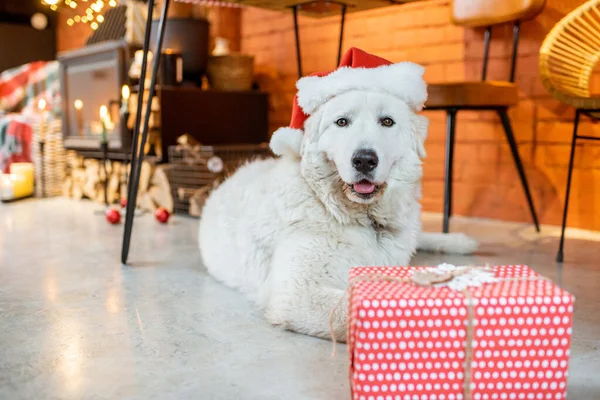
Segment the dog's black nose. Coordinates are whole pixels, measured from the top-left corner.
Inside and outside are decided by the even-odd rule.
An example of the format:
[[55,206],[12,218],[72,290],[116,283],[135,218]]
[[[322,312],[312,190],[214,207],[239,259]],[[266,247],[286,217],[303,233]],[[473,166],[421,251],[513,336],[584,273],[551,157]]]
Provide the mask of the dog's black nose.
[[370,172],[377,167],[378,163],[378,157],[375,151],[370,149],[362,149],[357,151],[353,154],[352,161],[353,167],[358,171],[364,173]]

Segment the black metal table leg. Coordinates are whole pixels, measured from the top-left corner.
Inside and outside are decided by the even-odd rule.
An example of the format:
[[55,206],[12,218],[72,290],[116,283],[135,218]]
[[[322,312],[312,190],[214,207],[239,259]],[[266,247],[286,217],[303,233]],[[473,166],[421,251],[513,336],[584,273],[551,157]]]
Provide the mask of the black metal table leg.
[[140,80],[138,96],[137,112],[133,136],[131,166],[125,221],[124,233],[122,245],[121,262],[126,265],[128,256],[132,231],[135,207],[137,200],[137,195],[139,184],[140,171],[144,156],[144,149],[147,138],[149,119],[151,111],[151,104],[155,91],[156,78],[157,74],[162,50],[162,46],[168,8],[171,0],[164,0],[159,22],[156,46],[155,50],[148,97],[144,117],[144,124],[142,125],[141,140],[139,140],[141,117],[142,113],[148,48],[150,39],[154,0],[148,0],[148,13],[143,48],[142,69],[140,75]]
[[452,191],[453,169],[453,160],[455,136],[456,119],[457,109],[447,109],[446,136],[446,148],[444,190],[444,200],[443,223],[443,233],[449,233],[449,219],[452,213]]

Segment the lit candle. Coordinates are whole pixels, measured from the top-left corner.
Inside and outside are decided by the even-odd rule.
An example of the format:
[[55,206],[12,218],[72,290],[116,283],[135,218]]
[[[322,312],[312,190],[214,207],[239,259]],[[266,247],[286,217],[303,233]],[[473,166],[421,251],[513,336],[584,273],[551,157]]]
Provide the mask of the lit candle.
[[38,109],[40,113],[40,124],[39,141],[44,141],[45,139],[45,135],[46,115],[46,111],[45,111],[47,103],[45,99],[41,98],[38,102]]
[[121,92],[122,99],[121,106],[121,113],[123,114],[127,112],[128,112],[128,106],[130,95],[130,90],[128,86],[127,85],[123,85]]
[[83,135],[83,119],[82,112],[83,104],[82,100],[78,99],[77,98],[74,102],[74,107],[76,110],[77,130],[78,135]]
[[106,106],[102,105],[99,112],[100,116],[100,120],[102,125],[102,143],[106,143],[107,141],[107,130],[106,123],[108,116],[108,110]]

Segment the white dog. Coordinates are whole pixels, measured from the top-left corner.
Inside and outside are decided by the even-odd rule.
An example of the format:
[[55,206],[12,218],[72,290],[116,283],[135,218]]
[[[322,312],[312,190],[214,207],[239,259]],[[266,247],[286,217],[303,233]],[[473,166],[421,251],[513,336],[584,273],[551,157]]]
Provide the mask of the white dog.
[[[420,213],[420,182],[422,175],[421,158],[425,156],[424,144],[428,122],[426,117],[415,114],[426,99],[426,86],[422,79],[422,68],[414,64],[403,63],[370,68],[341,68],[324,77],[315,76],[300,79],[297,102],[302,108],[302,129],[283,128],[274,134],[271,144],[273,151],[281,158],[248,163],[213,192],[203,210],[199,237],[201,256],[210,274],[228,286],[236,288],[264,309],[267,320],[284,328],[319,337],[330,337],[330,314],[343,295],[348,282],[348,271],[352,266],[375,265],[408,265],[417,248],[467,254],[475,250],[476,242],[461,234],[425,234],[421,232]],[[345,340],[347,307],[340,306],[334,314],[334,334],[338,340]],[[395,89],[378,85],[376,81],[387,74],[400,82]],[[364,73],[364,79],[355,80],[356,74]]]

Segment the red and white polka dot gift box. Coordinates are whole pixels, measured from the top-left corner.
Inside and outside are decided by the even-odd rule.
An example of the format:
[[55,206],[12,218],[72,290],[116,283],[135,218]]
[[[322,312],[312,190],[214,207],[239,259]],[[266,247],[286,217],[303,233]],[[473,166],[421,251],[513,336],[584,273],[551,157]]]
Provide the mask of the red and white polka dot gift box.
[[349,337],[352,399],[359,400],[560,399],[566,399],[567,371],[572,328],[572,318],[574,297],[525,266],[493,266],[486,270],[487,278],[481,274],[473,280],[466,274],[432,286],[422,286],[412,281],[414,271],[439,272],[431,267],[357,267],[350,270]]

